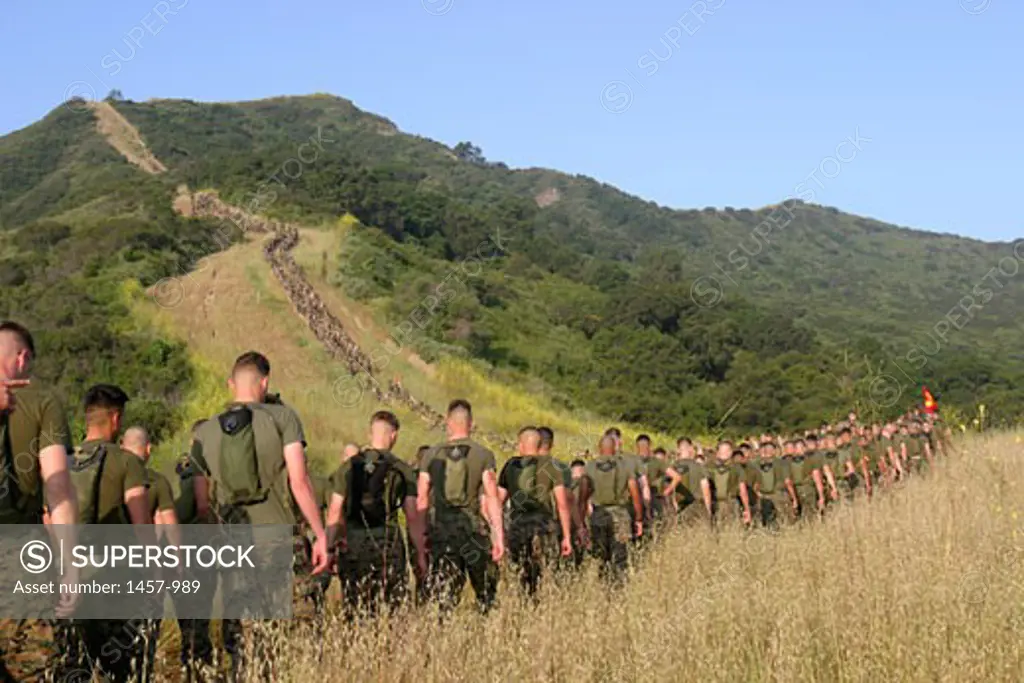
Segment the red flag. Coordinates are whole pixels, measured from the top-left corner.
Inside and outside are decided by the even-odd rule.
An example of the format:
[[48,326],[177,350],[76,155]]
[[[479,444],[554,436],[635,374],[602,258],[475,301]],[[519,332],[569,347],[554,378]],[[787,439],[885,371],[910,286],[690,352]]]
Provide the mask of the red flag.
[[937,404],[932,394],[926,387],[922,386],[922,395],[924,399],[924,407],[926,413],[933,414],[937,412]]

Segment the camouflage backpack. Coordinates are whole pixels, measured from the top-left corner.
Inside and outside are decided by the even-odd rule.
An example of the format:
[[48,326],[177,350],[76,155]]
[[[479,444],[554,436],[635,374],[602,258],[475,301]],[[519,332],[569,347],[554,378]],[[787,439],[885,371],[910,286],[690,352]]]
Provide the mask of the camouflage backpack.
[[791,478],[795,485],[799,486],[811,483],[811,464],[806,454],[802,455],[794,455],[791,459],[790,463],[791,471]]
[[[268,482],[273,480],[273,474],[267,476],[262,472],[256,447],[255,426],[257,422],[268,423],[274,430],[278,429],[274,419],[257,404],[242,404],[233,406],[216,418],[220,431],[220,470],[217,484],[222,491],[218,491],[218,501],[230,506],[243,506],[261,503],[268,499],[270,490]],[[282,459],[277,467],[284,468],[284,463]]]
[[547,504],[550,492],[543,487],[539,485],[538,472],[542,464],[542,458],[547,456],[515,457],[508,464],[511,469],[509,478],[507,482],[509,486],[509,500],[514,511],[519,512],[544,512],[548,510]]
[[352,457],[349,461],[350,468],[345,505],[345,517],[349,524],[363,525],[367,528],[378,528],[384,526],[400,508],[406,495],[404,478],[378,450],[367,449]]
[[80,446],[75,449],[69,463],[70,478],[77,494],[79,522],[86,524],[98,524],[99,510],[99,499],[100,487],[108,451],[108,444],[100,443],[86,451]]
[[436,489],[439,494],[439,500],[445,508],[465,508],[470,506],[472,502],[469,487],[469,472],[468,459],[470,448],[469,444],[449,444],[439,448],[443,458],[431,460],[429,468],[431,479],[438,484]]
[[593,485],[592,500],[595,505],[604,506],[613,506],[621,504],[625,500],[628,489],[628,477],[624,470],[622,459],[617,456],[602,456],[595,460],[591,469],[591,477]]

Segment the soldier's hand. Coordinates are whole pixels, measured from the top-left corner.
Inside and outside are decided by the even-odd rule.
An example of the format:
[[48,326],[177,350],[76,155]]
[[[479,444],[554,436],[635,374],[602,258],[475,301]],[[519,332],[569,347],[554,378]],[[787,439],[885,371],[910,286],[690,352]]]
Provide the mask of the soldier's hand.
[[492,560],[496,563],[500,563],[504,556],[505,550],[503,544],[496,543],[492,543],[492,552],[491,550]]
[[833,489],[831,490],[830,491],[830,496],[833,501],[837,501],[839,499],[839,495],[837,490]]
[[751,524],[752,520],[752,516],[750,511],[748,510],[744,510],[743,515],[743,519],[744,523],[748,525]]
[[643,533],[643,522],[638,520],[635,524],[635,534],[637,538],[642,537]]
[[825,507],[825,501],[824,497],[819,497],[817,500],[817,507],[819,511],[824,511]]
[[570,557],[573,553],[573,549],[571,541],[569,538],[563,538],[561,542],[561,553],[562,557]]
[[5,379],[0,381],[0,412],[10,412],[14,410],[16,402],[14,391],[16,389],[30,385],[30,380],[25,379],[23,380]]
[[327,540],[325,534],[319,534],[312,545],[311,560],[313,565],[312,574],[315,575],[323,572],[329,567],[329,556],[327,550]]

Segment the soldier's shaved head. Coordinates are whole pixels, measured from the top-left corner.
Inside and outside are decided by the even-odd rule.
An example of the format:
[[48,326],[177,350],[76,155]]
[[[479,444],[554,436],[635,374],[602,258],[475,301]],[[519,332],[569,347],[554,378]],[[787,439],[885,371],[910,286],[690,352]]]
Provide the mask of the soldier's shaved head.
[[136,425],[128,428],[124,433],[121,439],[121,445],[123,449],[128,451],[139,457],[145,461],[149,459],[151,448],[150,436],[148,432],[144,427]]
[[446,424],[448,435],[451,440],[464,438],[468,438],[472,429],[472,408],[469,402],[464,399],[456,399],[451,401],[447,409]]
[[521,429],[518,435],[518,444],[520,455],[528,456],[537,455],[541,441],[541,434],[535,427],[529,426]]
[[229,385],[236,401],[241,402],[262,402],[266,395],[269,384],[270,364],[265,355],[255,351],[249,351],[238,357],[234,363],[229,381]]
[[7,379],[22,379],[27,378],[30,372],[31,362],[35,355],[35,347],[32,335],[24,326],[12,321],[6,321],[0,324],[0,378]]

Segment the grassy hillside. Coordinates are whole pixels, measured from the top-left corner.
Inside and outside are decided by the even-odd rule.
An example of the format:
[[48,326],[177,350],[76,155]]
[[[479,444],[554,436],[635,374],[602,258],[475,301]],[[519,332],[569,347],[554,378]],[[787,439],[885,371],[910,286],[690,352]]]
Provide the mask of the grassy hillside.
[[[125,305],[122,282],[137,281],[144,288],[192,269],[198,260],[242,238],[238,230],[215,221],[184,219],[170,209],[179,185],[215,188],[222,197],[251,211],[312,225],[333,226],[345,216],[345,233],[306,231],[297,254],[336,314],[356,308],[375,325],[374,347],[398,336],[404,352],[391,363],[415,393],[428,395],[441,380],[423,366],[471,368],[492,383],[521,387],[532,400],[564,414],[593,413],[678,434],[802,427],[843,413],[853,404],[869,417],[901,411],[925,381],[947,406],[972,409],[982,401],[995,422],[1015,421],[1021,413],[1024,371],[1016,313],[1022,292],[1019,279],[982,280],[1012,249],[999,245],[902,229],[802,203],[775,240],[737,269],[737,248],[756,249],[753,231],[773,210],[671,211],[590,180],[538,169],[515,171],[488,161],[468,143],[452,149],[410,134],[338,97],[318,95],[224,104],[169,100],[111,103],[130,126],[120,145],[150,172],[131,165],[97,130],[92,108],[63,106],[35,125],[0,139],[0,313],[27,320],[42,336],[41,375],[60,382],[73,397],[95,377],[116,378],[140,397],[133,407],[161,433],[174,432],[186,419],[189,390],[198,380],[191,350],[173,335],[166,342]],[[935,326],[959,300],[987,281],[988,298],[938,338]],[[259,321],[238,321],[243,340]],[[105,133],[126,125],[107,115]],[[723,287],[709,306],[708,285]],[[888,384],[895,375],[899,384],[896,399]],[[713,269],[713,256],[730,274]]]

